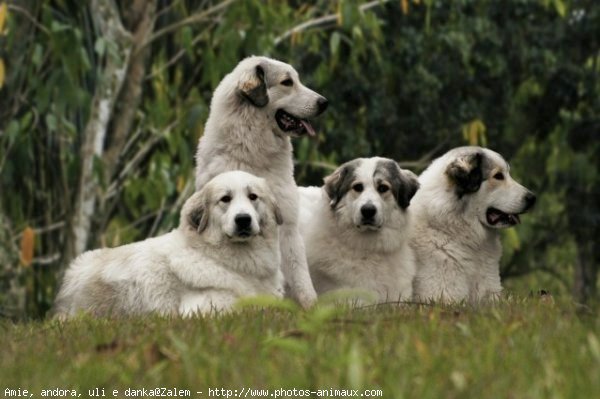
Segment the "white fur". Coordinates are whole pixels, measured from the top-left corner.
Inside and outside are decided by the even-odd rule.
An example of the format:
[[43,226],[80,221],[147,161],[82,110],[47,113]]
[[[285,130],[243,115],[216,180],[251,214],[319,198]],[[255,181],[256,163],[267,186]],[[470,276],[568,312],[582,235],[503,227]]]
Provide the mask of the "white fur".
[[[526,211],[525,196],[531,193],[510,177],[508,164],[498,153],[479,147],[462,147],[450,151],[434,161],[419,177],[421,187],[412,201],[413,222],[410,244],[415,254],[417,272],[414,283],[415,299],[421,301],[439,301],[445,303],[452,303],[464,301],[474,302],[497,298],[502,290],[499,272],[499,262],[502,251],[498,229],[507,225],[490,225],[486,218],[486,212],[491,206],[507,213],[518,214]],[[483,180],[477,191],[459,196],[456,192],[456,185],[447,173],[449,165],[459,162],[474,153],[481,153],[484,161]],[[493,177],[498,173],[502,174],[502,181]]]
[[[276,112],[281,109],[300,118],[309,118],[317,115],[320,111],[317,103],[326,99],[302,85],[296,72],[290,65],[264,57],[249,57],[239,63],[237,67],[220,82],[213,95],[210,114],[205,127],[205,132],[199,143],[197,154],[196,189],[201,189],[215,174],[234,169],[245,170],[267,180],[283,215],[283,224],[280,230],[280,248],[282,259],[282,269],[291,294],[302,306],[306,307],[312,304],[317,297],[310,279],[304,251],[304,244],[298,230],[298,198],[293,173],[292,147],[289,134],[280,129],[275,118]],[[240,94],[240,90],[257,87],[260,83],[256,75],[257,65],[264,69],[264,81],[268,103],[263,106],[255,106]],[[293,79],[293,86],[289,87],[281,84],[286,79]]]
[[[98,315],[128,315],[154,312],[165,315],[170,314],[190,315],[230,309],[238,298],[263,294],[283,297],[283,278],[280,268],[276,219],[277,210],[265,181],[244,172],[236,171],[219,175],[186,201],[181,212],[181,220],[178,228],[165,235],[111,249],[102,249],[86,252],[72,262],[67,271],[56,302],[55,313],[60,317],[68,317],[83,311]],[[237,235],[232,222],[241,212],[252,216],[252,234],[243,237]],[[197,226],[193,215],[206,218]],[[220,200],[227,194],[232,198],[228,204]],[[249,192],[259,195],[254,201],[249,198]]]
[[[409,208],[403,210],[398,204],[391,190],[379,194],[374,176],[377,165],[384,158],[368,158],[353,161],[357,166],[353,173],[352,182],[363,184],[363,191],[359,193],[351,189],[344,193],[338,204],[332,209],[332,199],[325,188],[309,187],[300,187],[301,223],[301,232],[305,242],[309,266],[314,285],[319,295],[333,291],[345,291],[350,294],[356,294],[360,302],[372,300],[379,303],[412,299],[412,280],[414,276],[414,263],[407,237],[411,219]],[[377,210],[373,226],[362,224],[361,207],[366,204],[372,204]],[[416,178],[411,172],[401,171],[407,178],[416,183]],[[333,175],[339,174],[339,169]]]

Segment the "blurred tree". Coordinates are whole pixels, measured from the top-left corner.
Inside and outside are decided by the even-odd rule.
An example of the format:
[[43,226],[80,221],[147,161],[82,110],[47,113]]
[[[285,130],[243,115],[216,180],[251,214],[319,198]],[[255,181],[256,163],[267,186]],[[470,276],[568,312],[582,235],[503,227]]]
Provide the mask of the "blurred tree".
[[[540,286],[560,292],[571,290],[581,302],[598,295],[598,191],[599,65],[600,11],[595,0],[525,0],[502,2],[487,0],[328,1],[138,0],[127,1],[25,0],[7,3],[4,34],[0,28],[0,57],[5,63],[4,87],[0,86],[0,217],[4,215],[0,237],[2,281],[17,281],[16,287],[25,288],[28,315],[41,317],[52,303],[57,279],[69,260],[87,248],[118,245],[161,233],[176,225],[179,207],[193,189],[193,156],[208,113],[211,94],[222,77],[247,55],[262,54],[288,61],[300,71],[303,81],[329,98],[331,106],[317,122],[320,133],[318,140],[295,140],[298,184],[316,184],[339,163],[359,156],[388,155],[419,173],[433,157],[464,143],[487,145],[505,155],[513,165],[513,175],[540,194],[538,207],[520,227],[506,231],[502,273],[509,286],[518,291]],[[20,267],[17,247],[27,227],[35,232],[32,266]],[[6,314],[9,304],[1,297],[0,309]]]

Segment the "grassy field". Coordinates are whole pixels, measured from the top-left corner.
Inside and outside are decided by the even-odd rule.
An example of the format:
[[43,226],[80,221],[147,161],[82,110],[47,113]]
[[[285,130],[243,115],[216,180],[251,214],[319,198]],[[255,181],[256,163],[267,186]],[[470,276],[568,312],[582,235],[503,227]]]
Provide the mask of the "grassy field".
[[[15,324],[6,321],[0,322],[2,345],[0,352],[0,396],[17,393],[6,389],[26,389],[35,397],[50,394],[90,396],[89,389],[104,389],[105,397],[125,397],[127,388],[151,389],[158,387],[188,389],[194,398],[236,396],[257,397],[250,389],[269,389],[269,397],[316,397],[337,388],[340,394],[375,395],[387,398],[600,398],[600,319],[596,309],[578,307],[572,304],[526,298],[508,300],[492,307],[381,306],[356,309],[323,305],[308,311],[300,311],[289,305],[264,309],[246,308],[238,313],[215,318],[173,319],[150,317],[127,320],[98,320],[83,318],[64,323],[50,321]],[[77,390],[66,392],[48,391],[56,388]],[[169,394],[173,390],[152,393]]]

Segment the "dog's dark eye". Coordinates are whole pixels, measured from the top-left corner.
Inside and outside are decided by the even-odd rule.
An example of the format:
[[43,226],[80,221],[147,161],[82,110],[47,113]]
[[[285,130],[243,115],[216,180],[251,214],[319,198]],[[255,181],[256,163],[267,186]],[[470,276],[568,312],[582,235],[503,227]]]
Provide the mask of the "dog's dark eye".
[[228,203],[232,200],[231,196],[227,195],[223,196],[220,200],[221,202]]
[[493,177],[495,179],[500,180],[504,180],[504,174],[501,172],[496,173]]
[[288,78],[289,79],[286,79],[282,81],[281,82],[282,85],[287,86],[293,86],[293,80]]
[[352,186],[352,189],[357,192],[362,192],[364,189],[363,184],[359,183],[357,183]]
[[252,193],[248,195],[248,197],[251,201],[255,201],[258,197],[256,194]]
[[390,187],[388,185],[382,184],[377,187],[377,191],[380,193],[384,193],[388,191],[389,191]]

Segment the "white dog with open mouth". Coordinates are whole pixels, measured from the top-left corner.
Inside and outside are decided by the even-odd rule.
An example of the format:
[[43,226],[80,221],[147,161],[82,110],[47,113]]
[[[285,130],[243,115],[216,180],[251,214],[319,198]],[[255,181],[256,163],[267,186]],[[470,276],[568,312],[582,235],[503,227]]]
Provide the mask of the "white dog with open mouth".
[[414,218],[410,244],[415,254],[417,266],[414,288],[415,299],[422,301],[439,301],[445,303],[452,303],[464,301],[473,302],[497,298],[502,290],[499,272],[499,262],[502,251],[498,229],[514,226],[520,222],[519,214],[526,212],[534,205],[536,198],[531,192],[511,178],[507,162],[497,153],[481,147],[460,147],[452,150],[434,161],[419,177],[421,186],[414,198],[411,206]]
[[411,251],[408,242],[410,219],[409,204],[418,187],[417,177],[410,171],[401,169],[396,162],[390,159],[376,157],[355,159],[342,165],[333,173],[325,178],[325,184],[322,188],[310,187],[300,187],[301,203],[301,229],[305,242],[309,266],[314,285],[319,295],[333,291],[346,291],[350,294],[356,293],[361,302],[374,301],[380,303],[412,299],[412,282],[415,270]]
[[298,196],[293,175],[292,145],[289,136],[314,135],[315,131],[307,119],[315,117],[324,111],[327,106],[327,99],[304,86],[300,81],[297,72],[288,64],[264,57],[249,57],[240,62],[232,72],[223,78],[213,94],[210,114],[197,150],[196,189],[200,189],[214,176],[228,170],[241,169],[266,179],[281,210],[283,222],[280,232],[280,247],[282,259],[282,269],[292,297],[305,307],[310,306],[316,298],[306,262],[303,242],[298,230]]
[[54,308],[54,314],[60,318],[69,317],[83,311],[99,316],[121,316],[154,312],[165,315],[172,314],[188,315],[228,310],[240,298],[261,295],[283,296],[283,276],[280,270],[280,264],[277,223],[281,223],[280,212],[264,179],[239,171],[234,171],[218,175],[187,200],[182,209],[179,227],[168,234],[112,249],[99,249],[81,254],[68,268]]

